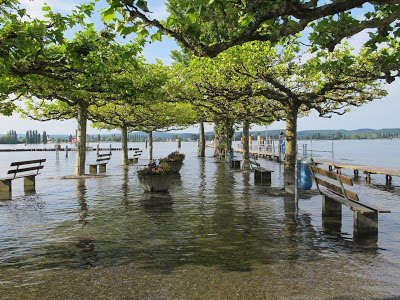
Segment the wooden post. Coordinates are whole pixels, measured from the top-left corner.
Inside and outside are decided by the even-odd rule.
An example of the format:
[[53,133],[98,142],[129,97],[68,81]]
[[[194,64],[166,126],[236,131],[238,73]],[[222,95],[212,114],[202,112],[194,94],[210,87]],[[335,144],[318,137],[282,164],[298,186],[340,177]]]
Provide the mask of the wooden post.
[[367,172],[365,174],[366,177],[365,178],[367,183],[370,183],[371,181],[371,174]]
[[31,175],[33,176],[25,176],[24,179],[24,191],[28,192],[35,191],[35,179],[36,175]]
[[97,150],[96,148],[97,155],[98,157],[100,149],[99,148],[99,144],[97,144]]
[[261,153],[262,139],[261,135],[258,135],[257,137],[258,151],[258,155]]
[[109,151],[111,154],[112,150],[112,145],[110,143],[109,147]]
[[181,141],[182,140],[178,139],[177,138],[178,148],[181,148]]
[[68,158],[68,149],[69,151],[68,146],[67,144],[65,149],[66,153],[66,158]]

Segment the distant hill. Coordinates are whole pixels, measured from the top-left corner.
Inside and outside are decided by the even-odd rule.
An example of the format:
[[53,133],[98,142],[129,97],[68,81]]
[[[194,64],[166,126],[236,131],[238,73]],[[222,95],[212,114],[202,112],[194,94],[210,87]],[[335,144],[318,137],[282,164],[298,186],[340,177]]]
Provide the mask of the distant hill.
[[[310,130],[298,131],[298,139],[368,139],[391,138],[400,138],[400,128],[388,128],[378,129],[360,128],[362,129],[350,130],[346,130],[342,129],[338,130]],[[156,140],[182,139],[183,140],[198,140],[198,134],[190,133],[153,132],[153,138]],[[121,136],[119,133],[113,134],[100,134],[102,140],[108,140],[119,141]],[[267,130],[268,135],[273,138],[277,139],[281,131],[285,132],[284,128],[279,130]],[[68,140],[70,134],[51,134],[50,138],[55,139]],[[134,132],[129,135],[134,136],[144,139],[146,138],[147,134],[142,132]],[[266,130],[261,131],[251,131],[250,135],[254,136],[261,135],[265,138]],[[212,131],[205,133],[207,140],[213,139],[214,134]],[[98,138],[98,134],[90,134],[88,138],[92,141],[96,141]],[[238,140],[242,136],[242,132],[240,131],[235,133],[235,139]],[[24,138],[26,134],[17,134],[18,138]],[[4,136],[4,134],[0,134],[0,136]]]

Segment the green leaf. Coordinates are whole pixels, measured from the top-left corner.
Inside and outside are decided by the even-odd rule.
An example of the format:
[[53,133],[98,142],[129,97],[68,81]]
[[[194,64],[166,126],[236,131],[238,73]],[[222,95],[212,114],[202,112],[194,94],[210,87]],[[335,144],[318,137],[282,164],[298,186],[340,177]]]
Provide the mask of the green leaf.
[[107,8],[102,10],[100,10],[101,14],[101,18],[102,22],[104,22],[109,23],[111,20],[115,18],[116,10],[116,8],[112,7]]
[[162,40],[162,35],[161,31],[157,31],[151,38],[153,42],[157,40],[160,41]]
[[136,6],[143,10],[145,12],[149,12],[148,5],[147,7],[147,2],[143,0],[139,0],[136,2]]

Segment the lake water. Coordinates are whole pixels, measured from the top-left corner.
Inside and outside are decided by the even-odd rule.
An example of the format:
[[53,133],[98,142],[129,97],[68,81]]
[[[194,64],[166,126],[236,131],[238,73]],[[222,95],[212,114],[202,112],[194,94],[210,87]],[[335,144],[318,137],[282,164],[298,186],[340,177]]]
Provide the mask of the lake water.
[[[354,187],[363,201],[391,209],[392,213],[379,215],[379,239],[358,239],[353,236],[353,216],[348,208],[343,208],[342,227],[328,226],[321,221],[322,197],[315,192],[308,193],[299,200],[300,213],[295,214],[293,197],[282,192],[283,165],[260,159],[262,165],[274,171],[271,186],[254,184],[253,174],[232,170],[225,163],[217,162],[212,156],[212,149],[207,149],[206,159],[196,157],[196,143],[182,143],[181,151],[187,155],[180,175],[175,176],[169,194],[145,194],[138,183],[136,173],[138,166],[121,167],[121,152],[115,151],[109,163],[106,177],[74,180],[61,178],[74,172],[74,152],[67,159],[62,151],[58,161],[54,152],[32,152],[0,153],[0,178],[5,175],[11,161],[46,158],[45,167],[36,181],[36,194],[24,195],[22,179],[13,181],[13,200],[0,201],[0,299],[242,299],[285,298],[302,299],[364,299],[368,298],[383,299],[400,297],[400,178],[394,178],[392,187],[386,187],[384,176],[372,175],[372,184],[366,184],[361,178]],[[400,169],[400,140],[370,140],[364,141],[334,141],[334,160]],[[158,158],[178,149],[176,143],[154,143],[154,156]],[[330,151],[332,146],[330,141],[313,141],[312,150]],[[88,152],[87,162],[95,161],[96,152]],[[329,159],[331,153],[314,151],[313,155],[322,154]],[[145,150],[138,165],[147,163]],[[130,147],[144,148],[143,144],[129,143]]]

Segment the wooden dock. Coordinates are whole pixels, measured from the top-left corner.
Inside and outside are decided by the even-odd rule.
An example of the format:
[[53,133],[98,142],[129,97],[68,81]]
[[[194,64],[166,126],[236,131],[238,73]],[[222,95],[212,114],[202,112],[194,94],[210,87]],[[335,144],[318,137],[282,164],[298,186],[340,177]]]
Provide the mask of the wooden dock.
[[[318,165],[326,165],[331,172],[334,168],[338,174],[341,174],[341,169],[348,169],[354,171],[354,177],[358,179],[360,171],[365,174],[365,178],[366,182],[371,183],[371,174],[376,174],[385,175],[386,179],[386,184],[389,185],[392,183],[392,177],[400,177],[400,170],[366,165],[352,164],[340,162],[334,162],[333,164],[331,160],[313,158],[314,162]],[[266,151],[266,148],[262,146],[254,145],[251,147],[250,154],[254,157],[259,157],[266,158],[270,160],[274,159],[275,161],[280,162],[284,161],[284,153],[279,153]],[[238,153],[242,153],[242,149],[238,148],[234,148],[234,152]]]
[[354,171],[354,177],[358,177],[360,171],[364,173],[366,181],[369,182],[371,181],[371,174],[380,174],[386,176],[386,184],[391,184],[393,176],[400,177],[400,170],[396,169],[383,168],[379,167],[372,166],[366,165],[350,164],[339,162],[333,162],[328,160],[320,159],[314,159],[315,164],[327,165],[330,170],[336,169],[337,174],[341,174],[341,169],[349,169]]

